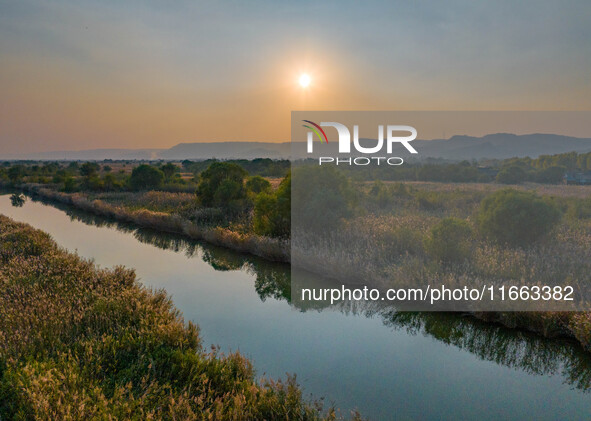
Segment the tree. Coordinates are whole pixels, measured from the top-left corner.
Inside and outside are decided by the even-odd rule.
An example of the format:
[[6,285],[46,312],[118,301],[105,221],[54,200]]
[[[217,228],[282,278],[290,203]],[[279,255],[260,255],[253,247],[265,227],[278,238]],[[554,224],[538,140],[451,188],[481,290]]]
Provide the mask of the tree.
[[63,191],[68,193],[73,192],[76,190],[76,182],[74,178],[70,176],[66,176],[64,180],[64,184]]
[[206,170],[201,173],[197,191],[198,199],[203,206],[210,207],[217,207],[238,209],[243,205],[243,201],[246,197],[246,189],[244,185],[244,180],[248,174],[243,168],[236,164],[224,162],[213,162]]
[[554,203],[548,202],[533,193],[520,191],[512,189],[503,189],[486,196],[481,203],[477,216],[478,230],[485,236],[497,242],[518,246],[527,246],[547,234],[558,222],[560,218],[560,211]]
[[443,219],[432,228],[425,240],[425,249],[428,254],[437,260],[445,262],[460,262],[469,257],[471,248],[470,239],[471,241],[472,230],[468,222],[462,219],[452,217],[448,217]]
[[94,176],[99,172],[100,166],[96,163],[91,162],[87,162],[81,166],[80,169],[80,174],[85,177],[90,178]]
[[563,179],[566,172],[566,168],[562,166],[551,166],[539,172],[536,177],[536,181],[542,183],[547,183],[556,184],[561,183]]
[[275,237],[289,238],[291,226],[291,174],[288,174],[282,181],[276,192],[265,191],[261,192],[257,197],[254,210],[254,230],[257,234]]
[[110,191],[115,190],[121,187],[121,184],[113,174],[109,173],[107,173],[103,178],[103,186],[106,191]]
[[333,166],[306,166],[294,168],[292,172],[293,183],[292,196],[292,209],[294,214],[292,216],[296,230],[303,231],[323,232],[337,229],[343,219],[352,215],[356,202],[355,192],[351,185],[350,180],[340,171]]
[[247,190],[257,194],[270,191],[271,185],[269,181],[262,177],[258,175],[250,177],[246,183]]
[[172,163],[169,163],[162,165],[160,169],[164,174],[164,176],[166,180],[170,180],[174,175],[176,173],[179,171],[179,167]]
[[164,175],[162,171],[157,168],[146,164],[142,164],[133,169],[130,179],[130,184],[133,190],[145,190],[158,188],[162,183],[164,179]]
[[15,166],[11,166],[8,170],[8,177],[12,183],[16,183],[19,182],[24,175],[25,171],[23,166],[21,165],[13,165]]
[[500,170],[496,177],[496,182],[504,184],[519,184],[525,181],[527,176],[525,171],[521,167],[517,166],[510,166],[504,168]]

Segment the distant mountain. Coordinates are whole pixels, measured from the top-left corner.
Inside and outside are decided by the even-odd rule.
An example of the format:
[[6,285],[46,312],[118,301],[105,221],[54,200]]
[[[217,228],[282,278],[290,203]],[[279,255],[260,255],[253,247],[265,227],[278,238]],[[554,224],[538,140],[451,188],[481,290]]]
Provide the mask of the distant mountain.
[[[432,158],[442,158],[452,160],[465,160],[487,158],[535,157],[576,151],[582,153],[591,151],[591,138],[579,138],[549,134],[539,134],[519,135],[504,133],[498,133],[479,137],[459,135],[446,139],[424,140],[416,140],[411,143],[420,154],[412,156],[417,159]],[[92,150],[49,152],[29,154],[0,154],[0,159],[68,160],[96,160],[113,159],[146,160],[154,159],[177,160],[191,159],[195,160],[212,158],[225,159],[248,159],[259,158],[288,159],[291,155],[291,143],[253,142],[211,142],[209,143],[181,143],[169,149],[96,149]],[[331,142],[327,145],[318,143],[315,147],[316,155],[333,156],[338,154],[336,142]],[[394,154],[404,157],[411,157],[401,146]],[[304,158],[305,146],[296,147],[303,152],[295,158]],[[375,144],[375,140],[367,139],[367,146]]]
[[441,139],[426,141],[417,140],[412,143],[422,158],[432,157],[458,160],[488,158],[504,159],[514,157],[537,157],[541,155],[549,155],[570,152],[577,152],[582,153],[591,151],[591,139],[549,134],[539,134],[519,135],[504,133],[497,133],[481,137],[463,136],[454,136],[449,139]]
[[234,158],[243,159],[266,158],[289,158],[290,154],[290,143],[252,142],[213,142],[209,143],[182,143],[161,152],[158,156],[163,159],[173,159],[177,160],[188,159],[201,159],[214,158],[227,159]]

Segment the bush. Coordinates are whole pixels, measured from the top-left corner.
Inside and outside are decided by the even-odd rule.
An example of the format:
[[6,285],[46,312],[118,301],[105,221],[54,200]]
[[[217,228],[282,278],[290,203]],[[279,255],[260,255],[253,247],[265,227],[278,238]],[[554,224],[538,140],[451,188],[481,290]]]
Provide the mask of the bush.
[[377,179],[372,186],[369,192],[369,197],[375,201],[378,206],[383,208],[392,203],[394,197],[392,193],[385,184],[381,181]]
[[85,177],[82,181],[81,186],[83,190],[96,191],[100,191],[104,190],[104,186],[103,181],[96,175],[92,175],[94,176]]
[[268,192],[263,192],[259,194],[255,203],[254,216],[254,230],[257,234],[275,237],[287,238],[290,236],[291,224],[291,176],[288,174],[281,183],[276,192],[272,193]]
[[142,164],[132,170],[130,181],[131,189],[138,190],[146,190],[158,188],[162,183],[164,179],[164,173],[160,170],[152,166],[146,164]]
[[168,163],[163,165],[162,165],[160,169],[164,174],[166,180],[168,180],[172,178],[179,171],[179,167],[176,165],[172,163]]
[[257,194],[270,191],[271,185],[269,181],[262,177],[258,175],[251,177],[247,180],[246,186],[247,190]]
[[12,183],[16,183],[21,181],[23,176],[25,175],[25,170],[23,166],[21,165],[14,165],[8,169],[8,177]]
[[80,175],[90,178],[96,175],[100,169],[100,166],[96,163],[91,162],[87,162],[81,166],[80,169]]
[[525,246],[531,244],[545,235],[556,225],[560,218],[560,212],[556,205],[548,202],[533,193],[519,191],[512,189],[504,189],[493,193],[483,199],[477,216],[478,228],[483,235],[497,242],[518,246]]
[[509,166],[511,167],[506,167],[500,170],[496,177],[496,182],[504,184],[519,184],[525,181],[527,177],[526,173],[521,167],[515,166]]
[[591,218],[591,198],[586,198],[582,199],[575,199],[570,203],[567,211],[567,215],[572,218],[577,219],[587,219]]
[[76,191],[76,181],[73,177],[69,176],[67,176],[64,180],[64,184],[63,191],[69,193]]
[[451,217],[443,219],[433,227],[425,240],[425,250],[430,256],[439,261],[448,262],[461,262],[469,257],[471,249],[471,242],[472,230],[468,222],[462,219]]
[[536,176],[536,181],[540,183],[558,184],[562,182],[566,172],[566,168],[562,166],[552,166],[540,171]]
[[213,162],[200,176],[200,181],[197,190],[198,199],[203,206],[210,207],[234,208],[239,209],[243,205],[242,201],[246,198],[246,189],[244,185],[244,180],[248,174],[243,168],[236,164],[224,162]]
[[331,166],[303,166],[294,169],[292,173],[295,180],[295,187],[292,191],[294,217],[297,222],[296,230],[319,232],[323,232],[337,229],[343,219],[352,215],[356,202],[356,193],[347,177],[340,171]]

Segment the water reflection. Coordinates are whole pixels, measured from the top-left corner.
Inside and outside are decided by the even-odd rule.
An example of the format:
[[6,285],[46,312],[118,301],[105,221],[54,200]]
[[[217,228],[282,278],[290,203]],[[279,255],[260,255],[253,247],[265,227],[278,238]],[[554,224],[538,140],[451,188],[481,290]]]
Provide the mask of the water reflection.
[[21,207],[25,204],[26,198],[21,192],[21,194],[17,193],[15,193],[10,196],[11,205],[17,207]]
[[[73,220],[99,227],[110,227],[132,235],[140,242],[181,253],[190,258],[200,258],[218,271],[228,271],[245,270],[255,276],[255,290],[262,301],[269,299],[282,300],[302,312],[330,310],[363,317],[379,317],[385,325],[393,329],[405,329],[410,335],[424,335],[446,344],[466,351],[483,360],[537,375],[560,375],[565,383],[581,391],[591,390],[591,355],[576,344],[567,340],[549,340],[528,332],[505,328],[499,325],[482,322],[471,317],[455,313],[401,312],[384,302],[342,301],[332,305],[322,302],[304,302],[291,299],[291,274],[289,266],[285,264],[270,262],[255,256],[237,253],[227,249],[189,240],[179,236],[142,228],[126,223],[122,223],[71,208],[62,204],[51,203],[51,205],[62,210]],[[316,287],[322,286],[329,287],[334,286],[331,281],[308,274],[305,278]],[[20,200],[14,202],[11,195],[12,205],[19,206]]]

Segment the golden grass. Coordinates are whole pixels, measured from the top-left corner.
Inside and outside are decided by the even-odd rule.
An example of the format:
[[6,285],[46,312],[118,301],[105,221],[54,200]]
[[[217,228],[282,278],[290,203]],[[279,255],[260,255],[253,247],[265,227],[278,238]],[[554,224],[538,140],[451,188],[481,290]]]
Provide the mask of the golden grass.
[[58,247],[47,234],[0,215],[0,370],[0,419],[55,420],[121,419],[244,420],[262,419],[275,420],[299,420],[336,419],[333,409],[323,415],[319,403],[306,403],[293,376],[286,381],[257,380],[251,363],[238,353],[223,355],[216,348],[207,353],[201,346],[197,327],[190,322],[185,323],[164,292],[154,292],[143,287],[137,282],[133,271],[120,267],[110,270],[96,268],[94,264]]
[[[86,195],[81,193],[63,193],[36,185],[26,185],[26,190],[43,198],[70,205],[76,208],[99,215],[157,230],[183,235],[195,240],[203,240],[215,245],[226,247],[236,251],[250,253],[270,260],[288,262],[290,254],[289,241],[275,238],[265,237],[250,233],[242,233],[226,228],[216,227],[212,228],[200,226],[174,213],[154,211],[143,208],[136,209],[110,204],[98,199],[94,200],[88,199]],[[179,201],[186,202],[189,195],[194,202],[194,196],[186,193],[149,192],[141,194],[143,198],[165,200],[169,203]],[[131,193],[123,193],[124,196]]]

